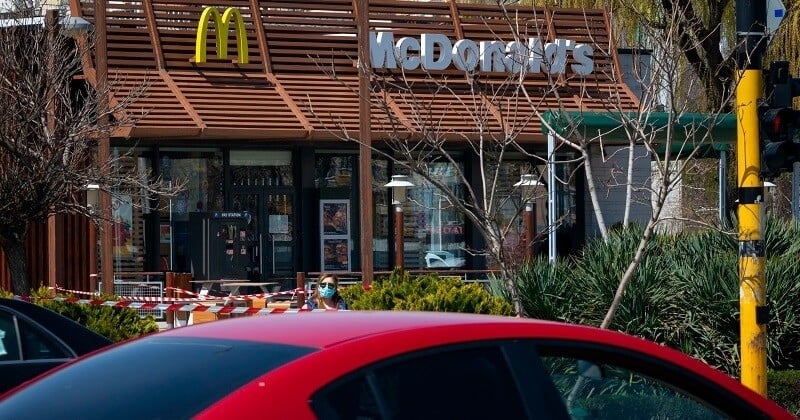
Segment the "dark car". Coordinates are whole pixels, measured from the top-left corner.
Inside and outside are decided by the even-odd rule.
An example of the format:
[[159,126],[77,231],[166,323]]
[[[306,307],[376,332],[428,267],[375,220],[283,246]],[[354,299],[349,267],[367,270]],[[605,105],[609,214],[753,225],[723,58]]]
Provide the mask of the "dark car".
[[644,419],[793,418],[791,414],[722,373],[675,350],[628,335],[582,326],[507,317],[445,313],[325,311],[239,318],[168,330],[113,346],[53,370],[0,399],[0,419],[49,418],[55,409],[61,418],[202,419],[274,418],[281,419]]
[[112,344],[111,340],[90,330],[74,321],[44,307],[20,300],[0,298],[0,394],[5,391],[59,365],[95,350]]

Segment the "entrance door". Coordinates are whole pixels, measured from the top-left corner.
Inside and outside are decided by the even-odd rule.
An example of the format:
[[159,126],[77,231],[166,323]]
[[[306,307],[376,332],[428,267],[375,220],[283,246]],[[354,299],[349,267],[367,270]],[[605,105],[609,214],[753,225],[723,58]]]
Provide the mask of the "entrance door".
[[253,280],[262,280],[274,277],[286,277],[293,276],[296,270],[295,263],[295,246],[296,242],[293,231],[294,217],[294,195],[289,188],[263,187],[238,187],[232,197],[234,211],[248,211],[252,216],[248,230],[258,233],[257,244],[251,252],[250,263],[246,270],[248,279]]

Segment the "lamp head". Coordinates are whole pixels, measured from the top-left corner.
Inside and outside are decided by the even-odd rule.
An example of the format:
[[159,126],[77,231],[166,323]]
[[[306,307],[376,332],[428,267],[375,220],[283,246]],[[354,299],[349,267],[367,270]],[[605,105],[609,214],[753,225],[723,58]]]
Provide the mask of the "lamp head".
[[99,206],[99,200],[100,185],[96,183],[90,183],[85,186],[86,192],[86,205],[90,212],[94,213]]
[[523,174],[518,182],[513,185],[515,187],[520,188],[523,197],[526,201],[532,198],[536,187],[543,186],[543,184],[536,179],[536,175],[532,174]]
[[391,181],[384,186],[392,189],[393,204],[401,204],[405,202],[406,196],[406,189],[415,185],[409,181],[409,177],[405,175],[393,175]]

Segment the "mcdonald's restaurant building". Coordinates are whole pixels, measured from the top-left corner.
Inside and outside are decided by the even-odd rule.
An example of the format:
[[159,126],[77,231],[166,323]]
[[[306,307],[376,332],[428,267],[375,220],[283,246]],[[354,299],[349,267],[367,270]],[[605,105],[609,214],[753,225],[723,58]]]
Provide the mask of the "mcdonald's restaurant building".
[[[439,77],[456,95],[438,97],[421,87],[417,95],[429,102],[430,117],[449,132],[469,136],[476,132],[463,69],[504,81],[512,69],[503,68],[502,54],[513,48],[511,26],[531,35],[526,46],[564,54],[561,70],[538,68],[528,72],[523,85],[545,103],[570,110],[602,110],[609,99],[633,108],[638,100],[627,86],[611,79],[610,73],[619,73],[619,59],[611,41],[610,17],[602,10],[510,8],[514,26],[505,21],[498,6],[435,2],[338,0],[310,1],[218,0],[200,4],[181,0],[89,1],[70,0],[71,13],[92,22],[101,38],[84,68],[85,79],[94,85],[105,71],[110,82],[120,87],[112,101],[122,101],[135,87],[146,86],[146,93],[128,108],[140,118],[110,139],[112,154],[135,150],[122,170],[148,169],[165,180],[187,184],[183,192],[154,205],[134,202],[122,192],[113,198],[114,222],[113,246],[114,272],[174,271],[192,273],[195,278],[289,279],[299,272],[333,271],[367,273],[391,270],[395,264],[391,194],[385,184],[400,170],[378,153],[363,153],[364,147],[341,139],[343,132],[380,148],[387,137],[386,120],[409,121],[415,110],[388,90],[373,87],[367,94],[358,69],[359,41],[367,41],[372,72],[399,78]],[[413,174],[404,213],[404,266],[409,269],[483,270],[492,265],[465,250],[480,247],[480,236],[463,215],[441,202],[440,195],[420,177]],[[589,230],[583,176],[573,176],[573,183],[558,186],[557,212],[564,218],[558,233],[560,253],[574,249]],[[528,121],[517,138],[526,151],[545,157],[547,140],[540,123],[534,115],[509,115],[489,106],[494,124],[504,126],[510,117]],[[431,164],[430,168],[455,187],[452,165],[460,165],[478,181],[478,157],[461,141],[446,147],[456,162]],[[521,153],[500,169],[507,173],[498,188],[508,189],[533,167],[546,172],[546,167]],[[549,76],[567,79],[559,100],[538,94]],[[536,226],[545,230],[548,206],[543,201],[536,206]],[[362,106],[360,97],[386,97],[387,108]],[[577,167],[563,163],[555,167],[556,175],[567,179]],[[501,103],[508,90],[495,92],[494,103]],[[423,51],[432,45],[445,53],[434,54]],[[105,3],[105,13],[99,13],[96,6]]]

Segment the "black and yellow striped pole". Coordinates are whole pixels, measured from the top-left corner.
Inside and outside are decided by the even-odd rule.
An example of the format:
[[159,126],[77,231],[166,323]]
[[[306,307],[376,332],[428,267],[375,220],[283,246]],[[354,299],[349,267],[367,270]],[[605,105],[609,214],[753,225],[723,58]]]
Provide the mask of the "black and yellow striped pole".
[[763,91],[762,70],[762,57],[766,42],[765,34],[766,0],[737,0],[735,5],[738,47],[737,56],[737,76],[736,101],[737,131],[738,215],[738,222],[740,306],[741,383],[762,395],[766,395],[767,323],[766,287],[764,266],[763,215],[763,204],[764,190],[760,172],[759,122],[758,103]]

